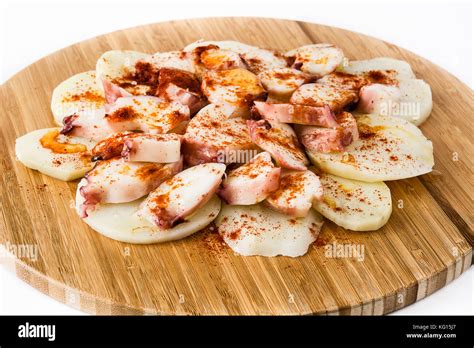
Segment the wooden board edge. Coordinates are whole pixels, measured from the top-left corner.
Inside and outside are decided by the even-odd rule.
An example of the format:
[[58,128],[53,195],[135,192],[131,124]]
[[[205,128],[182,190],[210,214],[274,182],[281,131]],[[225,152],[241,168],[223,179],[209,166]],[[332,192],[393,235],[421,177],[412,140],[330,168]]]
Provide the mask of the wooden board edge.
[[[167,315],[164,313],[160,313],[153,309],[142,309],[117,304],[105,299],[97,298],[88,293],[78,291],[60,282],[48,278],[19,259],[12,256],[0,259],[0,265],[4,266],[4,269],[14,274],[21,280],[42,293],[74,309],[93,315]],[[471,247],[454,262],[431,276],[420,280],[387,295],[361,304],[357,306],[345,307],[334,310],[314,313],[297,313],[297,315],[344,315],[348,316],[385,315],[408,306],[432,294],[453,281],[472,266],[473,251]],[[184,315],[191,315],[190,312]]]

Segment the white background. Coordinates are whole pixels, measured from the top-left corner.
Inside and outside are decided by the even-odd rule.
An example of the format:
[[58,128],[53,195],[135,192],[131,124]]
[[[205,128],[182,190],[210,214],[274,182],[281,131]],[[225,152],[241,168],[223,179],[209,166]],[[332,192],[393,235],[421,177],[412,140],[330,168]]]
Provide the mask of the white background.
[[[181,18],[224,16],[256,16],[295,19],[335,26],[371,35],[410,50],[430,60],[446,69],[473,89],[472,62],[473,8],[471,2],[437,1],[358,2],[276,1],[253,1],[185,2],[181,1],[165,2],[137,2],[133,5],[111,1],[82,1],[81,4],[60,2],[37,2],[25,3],[0,0],[0,79],[2,83],[19,71],[43,56],[74,43],[108,32],[138,25]],[[51,299],[28,286],[0,267],[0,314],[77,314],[81,313]],[[451,284],[425,299],[395,314],[474,314],[473,273],[472,268]]]

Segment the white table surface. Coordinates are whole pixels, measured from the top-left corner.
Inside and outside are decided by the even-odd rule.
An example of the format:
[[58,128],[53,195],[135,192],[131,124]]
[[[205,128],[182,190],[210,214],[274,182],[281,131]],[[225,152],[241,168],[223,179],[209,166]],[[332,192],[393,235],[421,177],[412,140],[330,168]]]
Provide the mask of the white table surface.
[[[333,1],[329,2],[303,1],[231,1],[197,2],[173,1],[135,2],[135,5],[119,3],[112,1],[84,1],[80,4],[60,2],[45,2],[24,3],[0,0],[0,83],[4,82],[14,74],[43,56],[74,43],[111,31],[149,23],[185,18],[223,16],[255,16],[294,19],[335,26],[363,33],[385,40],[412,51],[441,66],[472,88],[473,84],[472,67],[473,6],[469,1],[455,3],[451,1],[426,1],[368,2],[362,3]],[[52,299],[19,280],[0,266],[0,314],[23,315],[77,315],[82,313]],[[474,273],[472,268],[456,280],[427,298],[397,312],[400,315],[424,314],[433,315],[437,314],[472,315],[474,311]],[[138,5],[143,10],[134,10]]]

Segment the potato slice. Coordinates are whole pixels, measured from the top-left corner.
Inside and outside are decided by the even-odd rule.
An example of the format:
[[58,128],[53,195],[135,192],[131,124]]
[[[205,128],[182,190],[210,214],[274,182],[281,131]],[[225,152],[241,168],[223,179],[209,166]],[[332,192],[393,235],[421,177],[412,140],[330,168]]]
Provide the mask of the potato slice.
[[416,125],[420,125],[430,116],[433,106],[431,89],[428,83],[420,79],[410,79],[406,80],[401,80],[399,87],[402,95],[399,108],[394,112],[393,116],[398,116]]
[[89,71],[77,74],[60,83],[53,91],[51,102],[51,108],[55,121],[58,125],[62,125],[64,117],[80,112],[84,112],[93,111],[102,107],[106,103],[102,86],[97,83],[96,75],[95,71]]
[[207,46],[212,45],[218,46],[220,49],[229,50],[240,54],[244,54],[250,51],[256,47],[236,41],[207,41],[199,40],[186,46],[184,49],[185,52],[192,52],[195,48],[199,47],[203,47]]
[[[107,237],[118,241],[137,244],[147,244],[164,242],[181,239],[199,231],[205,227],[213,221],[219,213],[221,204],[218,198],[214,196],[202,207],[185,221],[172,228],[164,230],[160,229],[144,219],[138,217],[136,213],[140,205],[144,198],[136,200],[132,202],[113,204],[99,204],[94,211],[88,212],[88,217],[82,220],[99,233]],[[87,183],[83,180],[79,183],[76,195],[76,209],[80,215],[80,207],[84,200],[78,190]]]
[[312,207],[325,217],[343,228],[356,231],[368,231],[377,230],[387,223],[392,211],[391,193],[387,185],[383,182],[378,182],[370,183],[342,178],[334,175],[318,173],[323,189],[323,196],[322,200],[315,200]]
[[96,71],[98,78],[102,78],[111,81],[115,79],[119,79],[135,70],[135,65],[137,61],[142,60],[150,59],[151,55],[141,52],[126,50],[112,50],[104,53],[98,59],[96,66]]
[[353,74],[357,74],[374,70],[395,70],[397,73],[397,77],[399,80],[408,79],[414,79],[416,78],[410,65],[410,64],[405,61],[386,57],[378,57],[373,59],[363,60],[359,60],[351,61],[340,70],[345,72]]
[[[44,174],[65,181],[70,181],[81,177],[94,166],[90,159],[89,151],[93,148],[96,142],[73,136],[60,135],[54,140],[54,135],[59,132],[59,128],[47,128],[33,131],[16,139],[15,152],[19,161],[29,168],[37,170]],[[50,148],[45,147],[41,144],[41,140],[45,135],[50,135],[49,143]],[[67,148],[74,150],[86,149],[86,151],[73,152],[67,153],[60,153],[54,151],[67,151]]]
[[[151,59],[151,55],[141,52],[126,50],[112,50],[104,53],[99,58],[96,64],[96,72],[99,84],[101,84],[105,81],[110,83],[118,88],[118,86],[123,86],[125,90],[133,95],[145,95],[150,86],[130,83],[129,77],[136,71],[135,66],[138,61],[143,61]],[[112,93],[108,89],[105,93]]]
[[155,53],[151,56],[145,59],[145,61],[150,62],[154,67],[159,68],[168,68],[181,70],[186,71],[191,73],[195,73],[194,67],[189,55],[183,54],[183,51],[171,51],[167,52],[159,52]]
[[360,138],[347,147],[345,152],[319,153],[307,151],[309,157],[314,164],[326,172],[346,178],[369,182],[373,182],[402,179],[425,174],[431,171],[434,164],[432,143],[422,133],[416,126],[405,120],[396,117],[373,115],[358,115],[357,120]]
[[216,220],[218,231],[225,241],[233,251],[245,256],[257,255],[270,257],[280,255],[294,257],[304,255],[307,251],[309,246],[316,240],[324,221],[321,215],[314,210],[310,210],[307,216],[303,218],[295,218],[276,212],[261,203],[257,205],[243,206],[238,206],[224,205],[221,212]]

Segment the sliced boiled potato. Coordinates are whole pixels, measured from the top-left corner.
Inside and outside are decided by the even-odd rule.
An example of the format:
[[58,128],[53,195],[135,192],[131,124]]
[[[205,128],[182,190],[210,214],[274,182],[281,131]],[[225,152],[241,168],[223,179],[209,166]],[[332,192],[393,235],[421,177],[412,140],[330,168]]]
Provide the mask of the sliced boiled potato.
[[108,81],[121,80],[125,76],[134,71],[136,62],[140,60],[145,60],[150,59],[151,55],[141,52],[126,50],[112,50],[104,53],[98,60],[96,66],[96,73],[98,78],[108,80]]
[[[28,167],[39,171],[44,174],[67,182],[81,177],[94,166],[92,162],[91,163],[89,150],[91,150],[96,142],[82,138],[71,136],[59,135],[54,141],[53,135],[58,133],[60,128],[47,128],[33,131],[17,139],[15,148],[16,156],[22,164]],[[48,138],[49,147],[44,147],[41,143],[42,138],[48,135],[52,136]],[[68,148],[85,151],[63,153],[57,151],[65,152]]]
[[357,120],[360,138],[348,146],[345,152],[319,153],[307,151],[309,157],[314,164],[326,172],[346,178],[369,182],[373,182],[402,179],[425,174],[431,171],[434,164],[432,143],[422,133],[416,126],[407,121],[397,117],[383,116],[373,114],[369,115],[358,115]]
[[77,74],[60,83],[53,91],[51,102],[51,109],[55,120],[58,125],[62,125],[64,117],[80,112],[92,111],[101,107],[106,103],[102,86],[97,83],[96,75],[95,71],[88,71]]
[[[127,203],[107,204],[100,204],[92,211],[88,211],[88,217],[83,219],[92,229],[105,236],[112,239],[123,242],[139,244],[147,244],[165,242],[184,238],[199,231],[212,222],[219,213],[221,204],[217,196],[213,196],[207,203],[185,221],[170,229],[163,230],[153,225],[146,220],[139,217],[136,213],[144,198]],[[79,184],[76,194],[76,209],[80,215],[80,207],[84,200],[79,189],[87,183],[84,178]]]
[[188,55],[183,55],[183,51],[171,51],[167,52],[158,52],[145,59],[145,61],[149,62],[157,68],[163,68],[163,67],[181,70],[187,71],[193,73],[195,72],[195,70],[191,59],[189,59]]
[[392,211],[391,195],[390,190],[386,184],[382,182],[376,182],[370,183],[348,179],[324,173],[318,173],[323,189],[323,196],[322,200],[315,200],[312,207],[325,217],[343,228],[356,231],[368,231],[377,230],[387,223]]
[[418,79],[409,79],[407,80],[402,80],[399,85],[401,93],[401,98],[398,109],[396,107],[393,116],[397,116],[406,120],[416,125],[419,125],[427,119],[431,113],[433,106],[431,88],[424,80]]
[[199,40],[186,46],[184,49],[185,52],[189,52],[193,51],[196,47],[202,47],[210,45],[214,45],[219,47],[221,49],[229,50],[240,54],[244,54],[256,48],[256,47],[249,45],[236,41],[207,41]]
[[245,256],[257,255],[270,257],[280,255],[294,257],[304,255],[307,251],[309,246],[316,240],[324,221],[321,215],[315,211],[311,209],[306,217],[302,218],[295,218],[277,212],[261,204],[246,206],[238,206],[224,205],[221,212],[216,220],[218,231],[225,241],[233,251]]
[[405,61],[386,57],[378,57],[372,59],[364,60],[360,60],[350,61],[344,66],[340,70],[347,73],[353,74],[357,74],[366,72],[374,70],[395,70],[398,74],[397,78],[400,80],[407,79],[414,79],[416,78],[409,63]]

